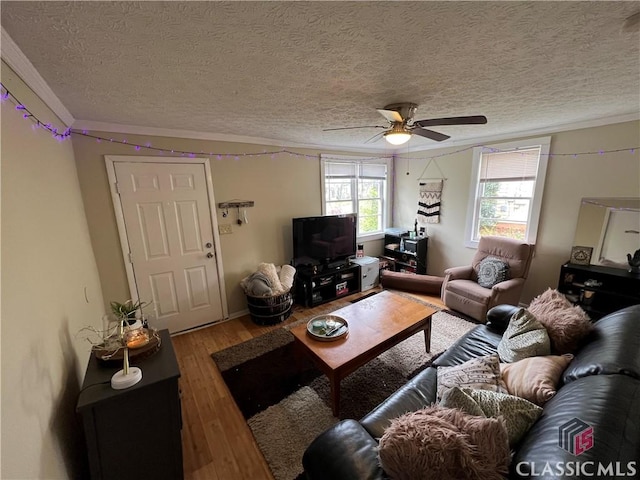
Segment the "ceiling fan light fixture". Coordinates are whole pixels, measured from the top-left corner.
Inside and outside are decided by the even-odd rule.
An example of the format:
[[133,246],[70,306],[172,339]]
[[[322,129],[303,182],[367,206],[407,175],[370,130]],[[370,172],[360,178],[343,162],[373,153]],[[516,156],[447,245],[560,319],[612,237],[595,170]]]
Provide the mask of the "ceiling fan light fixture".
[[409,141],[411,135],[404,127],[404,125],[395,124],[390,131],[384,134],[385,140],[389,143],[396,146],[401,145]]
[[390,132],[384,135],[384,139],[385,138],[387,142],[393,145],[401,145],[409,141],[411,134],[404,132]]

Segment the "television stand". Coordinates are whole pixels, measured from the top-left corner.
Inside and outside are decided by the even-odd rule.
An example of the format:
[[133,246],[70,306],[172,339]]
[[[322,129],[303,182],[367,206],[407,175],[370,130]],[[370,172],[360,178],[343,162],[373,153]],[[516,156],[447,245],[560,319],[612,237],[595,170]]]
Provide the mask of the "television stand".
[[330,263],[326,264],[325,270],[329,271],[332,270],[337,270],[342,269],[350,265],[347,261],[338,261]]
[[314,307],[360,291],[361,287],[361,282],[360,265],[341,262],[336,262],[333,267],[329,264],[320,271],[316,270],[315,274],[313,268],[298,270],[295,283],[296,301],[301,304],[307,307]]

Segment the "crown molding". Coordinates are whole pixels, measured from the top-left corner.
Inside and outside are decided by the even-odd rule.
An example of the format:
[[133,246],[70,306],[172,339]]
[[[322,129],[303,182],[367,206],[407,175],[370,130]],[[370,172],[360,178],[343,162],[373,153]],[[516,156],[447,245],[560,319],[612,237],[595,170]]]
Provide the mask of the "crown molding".
[[478,144],[542,135],[640,120],[640,112],[610,117],[592,119],[564,124],[558,124],[532,130],[507,132],[503,134],[448,141],[444,143],[422,145],[408,144],[398,147],[375,148],[330,146],[315,144],[297,143],[265,138],[228,134],[221,134],[198,131],[172,129],[119,124],[86,120],[76,120],[52,90],[47,83],[2,26],[1,26],[0,46],[2,59],[53,112],[61,121],[77,130],[87,130],[167,137],[274,146],[281,148],[291,147],[325,151],[399,155],[407,154],[407,147],[411,153]]
[[[452,147],[462,147],[508,140],[512,140],[529,137],[582,129],[616,124],[640,120],[640,112],[637,113],[627,114],[610,117],[599,118],[564,124],[558,124],[532,130],[510,132],[497,135],[471,138],[457,141],[456,140],[442,144],[431,145],[415,148],[412,146],[410,154],[414,154],[419,152]],[[408,153],[397,149],[394,153],[397,155],[404,155]]]
[[75,119],[60,100],[55,94],[41,75],[9,35],[2,26],[1,30],[0,45],[1,57],[7,64],[26,84],[53,112],[67,127],[72,125],[75,121]]
[[300,148],[316,150],[342,152],[387,154],[391,155],[393,151],[389,149],[385,150],[379,149],[369,149],[349,147],[331,146],[290,142],[266,138],[227,134],[221,134],[198,131],[150,127],[83,120],[77,120],[71,127],[75,130],[99,131],[135,135],[143,135],[201,140],[274,146],[281,148]]
[[[238,143],[276,146],[280,148],[301,148],[326,151],[397,155],[401,156],[407,154],[407,144],[398,148],[374,149],[307,144],[279,141],[267,138],[227,134],[218,134],[208,132],[150,127],[83,120],[76,120],[72,126],[76,130],[84,130],[108,132],[136,135],[143,135]],[[454,147],[460,147],[555,133],[640,120],[640,113],[629,114],[570,123],[554,125],[532,130],[510,132],[503,134],[473,138],[417,147],[413,145],[408,146],[412,155],[419,152]]]

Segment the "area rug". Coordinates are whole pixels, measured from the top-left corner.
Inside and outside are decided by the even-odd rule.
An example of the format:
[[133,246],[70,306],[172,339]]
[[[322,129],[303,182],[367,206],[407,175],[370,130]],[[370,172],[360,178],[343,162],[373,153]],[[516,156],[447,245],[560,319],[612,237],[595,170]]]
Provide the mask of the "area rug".
[[[306,357],[297,355],[293,348],[292,335],[283,327],[239,345],[211,354],[246,420],[267,461],[276,480],[290,480],[298,478],[302,471],[301,461],[304,450],[316,436],[340,420],[346,418],[361,418],[404,384],[410,378],[428,366],[433,359],[476,325],[440,310],[432,318],[431,353],[424,352],[424,335],[420,332],[384,353],[346,378],[341,383],[340,418],[333,417],[329,404],[329,386],[327,378],[316,369]],[[303,317],[296,324],[307,320]]]

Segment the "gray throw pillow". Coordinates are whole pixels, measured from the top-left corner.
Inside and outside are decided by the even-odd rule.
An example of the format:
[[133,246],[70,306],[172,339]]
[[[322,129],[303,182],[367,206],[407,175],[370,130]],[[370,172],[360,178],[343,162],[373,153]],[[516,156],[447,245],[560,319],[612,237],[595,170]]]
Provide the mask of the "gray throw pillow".
[[507,280],[508,276],[509,265],[503,261],[495,257],[485,257],[479,264],[477,274],[478,278],[477,283],[481,286],[487,288],[491,288],[498,283]]
[[528,310],[521,308],[512,316],[500,342],[497,349],[501,360],[508,363],[516,362],[525,358],[535,356],[550,355],[550,341],[549,336],[545,328]]

